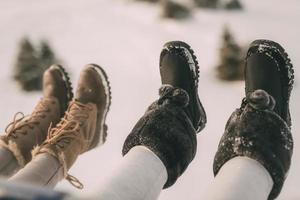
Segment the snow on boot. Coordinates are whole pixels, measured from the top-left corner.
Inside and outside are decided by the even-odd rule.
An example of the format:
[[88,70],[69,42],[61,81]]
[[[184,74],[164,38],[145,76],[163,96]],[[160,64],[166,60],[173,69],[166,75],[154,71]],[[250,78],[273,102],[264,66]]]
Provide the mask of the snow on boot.
[[294,72],[293,67],[289,58],[287,54],[283,48],[279,44],[272,41],[266,40],[256,40],[251,44],[247,54],[245,70],[245,75],[246,79],[245,83],[246,85],[245,90],[247,95],[257,89],[261,89],[266,91],[275,98],[276,104],[274,110],[284,120],[285,120],[288,125],[291,126],[291,121],[290,117],[289,104],[290,95],[293,87],[294,79]]
[[32,151],[33,156],[42,153],[48,153],[57,158],[63,167],[64,176],[74,187],[81,188],[84,186],[74,177],[67,174],[68,171],[79,155],[95,147],[100,144],[104,143],[107,135],[107,127],[105,123],[106,118],[111,102],[111,95],[109,83],[106,75],[103,69],[96,65],[90,64],[85,67],[81,72],[76,92],[75,99],[70,104],[64,116],[59,123],[48,132],[47,138],[42,145],[39,146]]
[[179,41],[173,41],[165,44],[160,56],[160,68],[161,80],[163,85],[170,85],[184,89],[188,93],[189,97],[189,105],[185,108],[186,112],[193,124],[195,129],[199,132],[205,127],[206,123],[206,114],[204,109],[200,101],[198,93],[199,66],[196,56],[195,57],[194,52],[189,45],[183,42]]
[[31,160],[31,150],[36,146],[41,144],[46,138],[48,129],[51,124],[56,125],[59,121],[66,109],[70,100],[73,95],[70,81],[68,75],[65,71],[64,68],[58,65],[53,65],[45,71],[43,77],[43,96],[36,106],[31,114],[27,116],[20,112],[14,115],[14,120],[6,127],[6,134],[0,138],[0,146],[7,148],[13,153],[21,168]]
[[159,91],[159,99],[150,106],[142,117],[137,123],[126,139],[123,148],[123,155],[127,154],[134,146],[142,145],[146,147],[156,154],[164,164],[167,170],[168,175],[168,179],[164,186],[166,188],[174,184],[179,176],[185,171],[189,164],[193,159],[196,153],[197,144],[196,135],[196,130],[202,130],[206,122],[206,116],[197,94],[198,74],[198,67],[196,59],[188,45],[182,42],[169,42],[164,47],[161,54],[160,63],[160,68],[162,80],[162,86]]
[[217,175],[221,167],[229,160],[237,156],[244,156],[249,157],[257,161],[267,169],[272,178],[274,183],[269,199],[274,199],[279,195],[291,164],[291,160],[293,149],[293,141],[290,126],[291,122],[289,112],[289,99],[292,88],[293,80],[293,68],[287,55],[281,46],[275,42],[264,40],[258,40],[251,43],[246,60],[245,76],[246,88],[246,97],[243,101],[241,107],[234,112],[229,119],[226,125],[224,134],[220,141],[214,161],[214,174]]

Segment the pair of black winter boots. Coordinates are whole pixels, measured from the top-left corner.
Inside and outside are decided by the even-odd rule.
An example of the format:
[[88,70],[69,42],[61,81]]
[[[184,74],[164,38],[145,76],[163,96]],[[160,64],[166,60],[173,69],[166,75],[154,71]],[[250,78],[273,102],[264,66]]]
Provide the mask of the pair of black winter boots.
[[[243,100],[241,107],[232,114],[226,125],[225,132],[220,142],[214,161],[214,174],[217,175],[221,167],[232,158],[239,156],[249,157],[257,161],[265,167],[272,177],[274,184],[268,199],[275,199],[280,192],[290,166],[293,147],[293,139],[290,131],[291,125],[291,119],[289,111],[289,100],[294,78],[292,65],[283,48],[275,42],[264,40],[256,40],[251,44],[247,54],[245,69],[246,96]],[[193,51],[187,44],[178,41],[166,43],[160,57],[160,69],[162,85],[159,91],[160,98],[149,107],[144,116],[140,119],[127,138],[123,148],[124,155],[134,146],[141,145],[148,147],[159,157],[167,168],[168,178],[164,188],[170,187],[184,171],[195,156],[197,146],[196,133],[201,131],[206,123],[206,115],[198,96],[199,66]]]
[[[251,44],[247,54],[245,70],[246,96],[243,100],[241,107],[234,112],[228,121],[214,160],[214,174],[216,175],[222,166],[229,160],[237,156],[247,156],[261,163],[269,171],[274,183],[269,199],[275,199],[279,194],[290,166],[293,147],[293,142],[290,130],[291,126],[291,120],[289,110],[289,100],[293,82],[293,70],[290,60],[282,47],[273,41],[258,40]],[[14,154],[21,168],[30,161],[33,156],[42,153],[49,153],[58,159],[63,166],[65,176],[68,178],[67,172],[76,160],[77,156],[104,142],[107,132],[105,121],[110,104],[111,97],[109,83],[103,69],[95,65],[88,65],[81,73],[75,97],[73,101],[71,88],[68,76],[61,66],[54,66],[45,72],[44,79],[44,96],[30,116],[14,120],[7,130],[7,135],[0,137],[0,146],[7,148]],[[185,42],[174,41],[165,44],[160,57],[160,70],[162,85],[159,91],[159,99],[152,104],[127,137],[123,147],[123,155],[127,154],[134,146],[141,145],[145,146],[155,153],[165,165],[168,173],[168,179],[164,188],[171,186],[184,171],[195,156],[197,146],[196,133],[201,131],[205,127],[206,121],[206,115],[198,95],[199,66],[193,51]]]

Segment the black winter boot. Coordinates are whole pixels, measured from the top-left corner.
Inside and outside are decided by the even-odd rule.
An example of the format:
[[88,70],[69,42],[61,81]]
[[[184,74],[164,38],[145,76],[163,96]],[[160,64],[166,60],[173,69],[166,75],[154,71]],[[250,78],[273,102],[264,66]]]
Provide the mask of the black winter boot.
[[194,52],[189,45],[183,42],[179,41],[173,41],[165,44],[160,56],[160,68],[161,80],[163,85],[170,85],[184,89],[188,93],[189,97],[189,103],[185,110],[193,124],[195,129],[199,132],[205,127],[206,121],[206,114],[204,109],[200,101],[198,94],[198,89],[199,69],[198,62]]
[[174,184],[179,176],[183,173],[195,156],[197,145],[196,134],[196,130],[202,130],[206,122],[206,118],[204,110],[200,102],[197,91],[198,77],[198,68],[196,59],[188,45],[182,42],[170,42],[165,45],[162,51],[160,61],[160,67],[163,84],[159,91],[159,99],[152,104],[147,110],[143,117],[139,120],[125,141],[123,148],[123,155],[129,152],[129,150],[135,146],[142,145],[146,147],[156,154],[164,164],[168,173],[168,179],[163,188],[169,187]]
[[256,40],[251,44],[247,54],[245,70],[245,83],[246,95],[258,89],[263,89],[276,99],[276,104],[274,110],[290,127],[291,123],[289,108],[289,101],[291,92],[293,87],[294,77],[294,72],[293,67],[289,58],[287,54],[283,48],[279,44],[272,41],[266,40]]
[[274,183],[273,188],[268,199],[273,199],[277,197],[281,190],[291,163],[291,158],[293,150],[293,141],[290,129],[289,100],[293,82],[293,72],[292,65],[287,55],[281,46],[275,42],[264,40],[257,40],[252,43],[249,49],[246,60],[245,76],[246,88],[246,96],[243,100],[241,107],[234,112],[229,119],[226,125],[224,134],[219,144],[218,150],[215,156],[214,165],[214,174],[217,175],[221,167],[229,160],[237,156],[247,156],[257,161],[267,169],[271,176]]

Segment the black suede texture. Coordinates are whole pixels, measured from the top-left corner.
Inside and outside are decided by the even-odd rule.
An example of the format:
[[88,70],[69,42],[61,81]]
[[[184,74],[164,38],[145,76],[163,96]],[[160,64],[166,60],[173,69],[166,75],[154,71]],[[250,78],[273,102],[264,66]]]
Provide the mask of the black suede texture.
[[[245,156],[253,159],[257,161],[267,169],[273,180],[274,184],[268,199],[275,199],[279,194],[281,190],[291,163],[291,159],[293,150],[293,141],[290,129],[284,120],[272,110],[274,107],[274,99],[269,95],[270,101],[260,101],[259,103],[250,99],[246,101],[245,105],[238,109],[232,114],[227,123],[225,128],[225,132],[219,144],[217,152],[215,156],[213,168],[215,176],[217,175],[221,167],[229,160],[237,156]],[[270,106],[257,105],[262,102],[269,102]]]
[[147,110],[140,120],[137,123],[126,139],[122,151],[123,155],[127,154],[131,148],[138,145],[142,145],[146,147],[156,154],[164,164],[167,170],[168,175],[168,179],[164,186],[166,188],[174,184],[179,176],[183,173],[195,156],[197,145],[196,136],[196,132],[191,121],[183,109],[188,105],[189,98],[187,93],[182,89],[169,86],[165,86],[160,89],[160,96],[159,100],[154,102]]

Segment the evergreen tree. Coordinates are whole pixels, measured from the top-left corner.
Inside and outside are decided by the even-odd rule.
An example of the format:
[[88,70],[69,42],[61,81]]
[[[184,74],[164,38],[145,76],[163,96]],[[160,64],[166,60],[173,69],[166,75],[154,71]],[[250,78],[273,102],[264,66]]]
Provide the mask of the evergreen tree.
[[58,61],[52,49],[49,44],[46,40],[42,40],[40,44],[40,49],[39,56],[40,64],[43,70],[45,70],[49,67],[54,64],[58,64]]
[[225,4],[225,8],[229,10],[239,10],[243,9],[243,7],[239,0],[231,0]]
[[134,0],[137,1],[143,1],[152,3],[156,3],[160,1],[158,0]]
[[42,87],[42,78],[43,70],[40,66],[39,60],[37,57],[36,52],[33,46],[29,40],[29,39],[25,37],[21,40],[19,48],[20,48],[19,51],[14,69],[14,78],[21,86],[23,90],[29,91],[36,90],[40,90]]
[[193,0],[196,5],[196,6],[206,8],[217,8],[219,3],[219,0]]
[[183,5],[172,0],[161,0],[162,12],[161,16],[164,18],[182,19],[185,18],[189,17],[191,14],[191,12],[189,8]]
[[223,39],[221,48],[220,49],[220,59],[221,63],[217,66],[218,76],[220,79],[227,80],[242,80],[244,77],[243,73],[244,69],[243,60],[243,51],[241,47],[236,43],[232,35],[227,27],[225,27],[223,35]]

